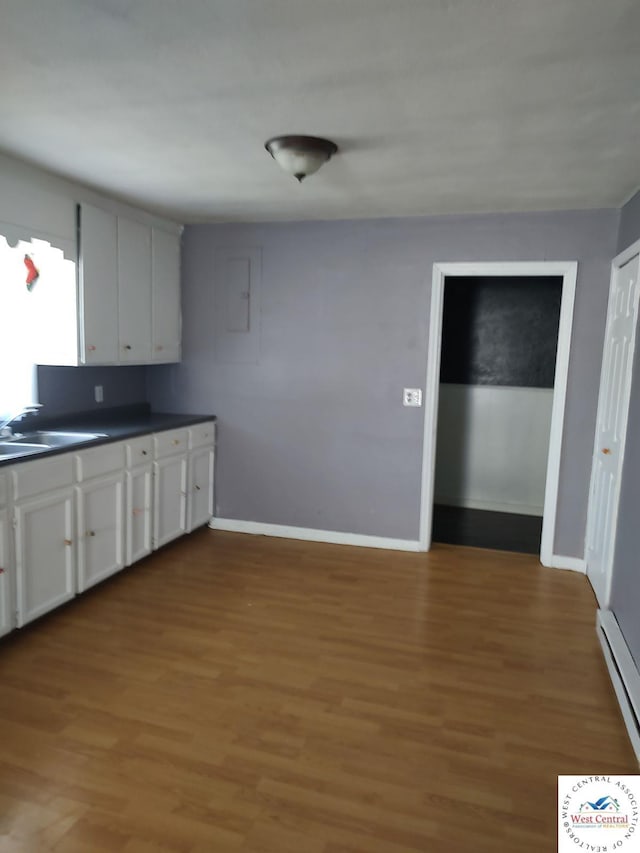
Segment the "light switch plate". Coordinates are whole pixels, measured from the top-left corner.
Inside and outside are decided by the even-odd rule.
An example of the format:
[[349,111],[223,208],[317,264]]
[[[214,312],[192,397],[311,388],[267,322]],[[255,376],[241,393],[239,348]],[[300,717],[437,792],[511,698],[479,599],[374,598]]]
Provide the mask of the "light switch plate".
[[403,405],[407,407],[421,407],[422,403],[422,390],[414,388],[403,388]]

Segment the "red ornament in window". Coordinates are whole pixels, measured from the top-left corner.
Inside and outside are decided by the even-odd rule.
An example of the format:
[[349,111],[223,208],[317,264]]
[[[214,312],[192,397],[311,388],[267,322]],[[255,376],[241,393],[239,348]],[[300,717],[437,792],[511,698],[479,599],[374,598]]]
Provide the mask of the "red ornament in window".
[[30,256],[25,254],[24,259],[24,263],[27,269],[27,273],[26,282],[29,293],[33,288],[39,277],[39,272]]

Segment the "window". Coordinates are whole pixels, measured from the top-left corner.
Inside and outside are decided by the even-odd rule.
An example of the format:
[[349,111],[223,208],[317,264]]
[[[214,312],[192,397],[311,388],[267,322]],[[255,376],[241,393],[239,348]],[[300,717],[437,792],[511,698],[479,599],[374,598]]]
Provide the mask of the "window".
[[58,298],[62,291],[74,286],[75,268],[73,262],[65,260],[62,252],[43,240],[20,241],[13,247],[0,235],[0,418],[17,414],[23,407],[37,402],[37,375],[36,366],[39,342],[59,323]]

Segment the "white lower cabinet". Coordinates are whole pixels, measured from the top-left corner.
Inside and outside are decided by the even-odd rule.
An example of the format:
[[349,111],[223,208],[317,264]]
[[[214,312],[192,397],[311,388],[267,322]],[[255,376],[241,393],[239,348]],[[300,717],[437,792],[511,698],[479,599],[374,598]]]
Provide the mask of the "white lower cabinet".
[[187,532],[187,453],[182,454],[154,461],[154,516],[153,547],[158,548]]
[[17,625],[22,626],[74,597],[75,593],[74,548],[74,496],[72,487],[21,501],[15,505],[15,531],[17,598]]
[[124,472],[92,480],[77,487],[78,521],[77,553],[78,557],[78,591],[82,592],[120,570],[124,567]]
[[7,509],[0,509],[0,636],[6,634],[13,628],[12,583],[12,568],[10,547],[9,514]]
[[213,487],[214,465],[214,450],[213,446],[200,448],[191,452],[189,458],[189,487],[188,532],[209,522],[213,513]]
[[37,618],[151,552],[210,520],[213,510],[215,424],[210,421],[188,428],[172,430],[13,465],[0,473],[0,636]]
[[151,553],[152,547],[152,527],[153,473],[152,464],[126,471],[126,566],[130,565]]

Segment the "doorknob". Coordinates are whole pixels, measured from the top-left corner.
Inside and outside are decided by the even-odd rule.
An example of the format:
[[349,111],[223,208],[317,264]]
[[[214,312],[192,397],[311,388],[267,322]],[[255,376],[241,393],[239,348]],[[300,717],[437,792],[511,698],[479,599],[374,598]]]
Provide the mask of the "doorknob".
[[606,455],[612,454],[610,448],[606,448],[606,447],[602,449],[602,453]]

